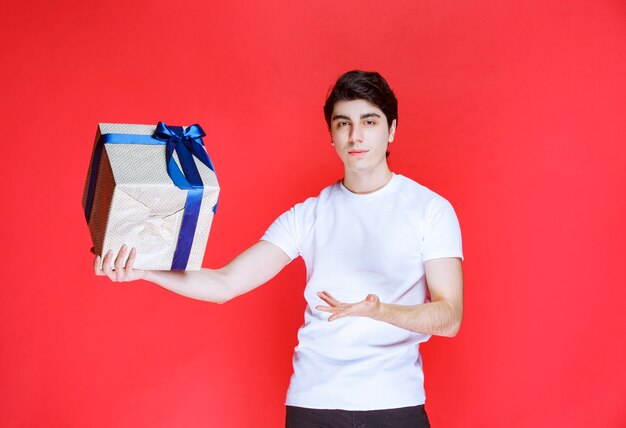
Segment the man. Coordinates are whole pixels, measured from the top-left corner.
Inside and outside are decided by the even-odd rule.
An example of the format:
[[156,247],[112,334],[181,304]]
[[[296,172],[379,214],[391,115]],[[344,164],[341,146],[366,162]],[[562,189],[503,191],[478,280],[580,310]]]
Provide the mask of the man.
[[110,251],[102,261],[96,256],[94,267],[97,275],[107,275],[112,281],[148,280],[175,292],[192,298],[221,303],[253,289],[269,280],[298,255],[304,258],[307,270],[305,321],[299,332],[293,360],[294,370],[287,395],[287,427],[428,427],[429,423],[423,406],[425,399],[419,344],[433,335],[454,336],[460,327],[463,309],[462,248],[458,221],[450,204],[440,196],[406,177],[392,173],[387,164],[388,149],[397,128],[397,101],[386,81],[376,72],[351,71],[340,77],[327,98],[324,110],[333,145],[344,166],[344,179],[322,190],[319,196],[296,205],[277,219],[259,241],[221,269],[192,272],[137,271],[132,268],[137,253],[132,248],[125,267],[126,247],[121,248],[112,271]]

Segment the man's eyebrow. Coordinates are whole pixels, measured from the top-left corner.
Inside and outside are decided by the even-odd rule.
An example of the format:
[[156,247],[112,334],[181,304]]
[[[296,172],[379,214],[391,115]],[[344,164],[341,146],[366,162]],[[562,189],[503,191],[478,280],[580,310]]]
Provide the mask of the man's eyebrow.
[[370,113],[364,114],[360,116],[360,119],[364,119],[372,117],[382,118],[381,117],[378,113],[371,112],[373,113]]
[[[381,118],[381,115],[377,113],[373,112],[372,113],[368,113],[360,115],[360,119],[364,119],[368,118],[373,117]],[[338,115],[333,116],[332,120],[344,119],[345,120],[349,120],[351,119],[347,116],[338,114]]]

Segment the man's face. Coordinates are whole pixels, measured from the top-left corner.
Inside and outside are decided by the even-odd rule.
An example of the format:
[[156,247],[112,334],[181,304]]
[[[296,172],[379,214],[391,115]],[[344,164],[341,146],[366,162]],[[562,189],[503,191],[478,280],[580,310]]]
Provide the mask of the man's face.
[[388,143],[393,141],[396,124],[393,120],[391,127],[388,126],[387,120],[383,112],[373,104],[365,100],[354,100],[352,101],[338,101],[334,106],[330,129],[332,141],[338,154],[344,165],[345,169],[355,172],[375,172],[378,168],[387,168],[386,155]]

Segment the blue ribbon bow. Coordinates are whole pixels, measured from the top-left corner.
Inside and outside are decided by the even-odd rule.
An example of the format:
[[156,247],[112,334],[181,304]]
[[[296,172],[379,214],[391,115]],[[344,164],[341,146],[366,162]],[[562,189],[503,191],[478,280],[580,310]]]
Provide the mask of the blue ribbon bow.
[[[179,126],[167,126],[163,122],[159,122],[153,136],[158,140],[166,142],[166,156],[167,170],[169,175],[177,186],[182,189],[201,188],[203,187],[201,179],[193,158],[194,156],[209,168],[214,170],[210,160],[207,155],[201,138],[206,135],[200,126],[196,124],[190,126],[185,129]],[[179,161],[183,169],[182,173],[173,157],[174,150],[178,156]]]

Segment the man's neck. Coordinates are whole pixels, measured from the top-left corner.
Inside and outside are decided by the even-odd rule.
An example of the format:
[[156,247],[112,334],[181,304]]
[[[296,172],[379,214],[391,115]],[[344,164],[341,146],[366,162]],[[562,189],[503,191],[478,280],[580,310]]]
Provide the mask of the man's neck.
[[351,171],[345,171],[345,175],[343,181],[344,186],[353,193],[358,194],[365,194],[372,193],[384,187],[391,179],[393,175],[391,171],[387,168],[385,168],[375,173],[370,172],[362,173]]

